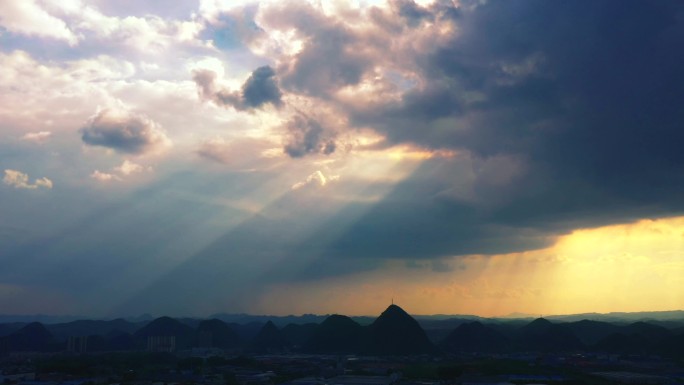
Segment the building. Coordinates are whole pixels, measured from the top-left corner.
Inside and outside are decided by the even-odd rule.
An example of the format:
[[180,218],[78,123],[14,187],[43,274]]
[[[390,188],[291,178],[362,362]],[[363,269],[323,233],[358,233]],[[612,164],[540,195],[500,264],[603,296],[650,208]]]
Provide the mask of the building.
[[171,353],[176,351],[176,336],[149,336],[147,339],[147,350],[151,352],[167,352]]

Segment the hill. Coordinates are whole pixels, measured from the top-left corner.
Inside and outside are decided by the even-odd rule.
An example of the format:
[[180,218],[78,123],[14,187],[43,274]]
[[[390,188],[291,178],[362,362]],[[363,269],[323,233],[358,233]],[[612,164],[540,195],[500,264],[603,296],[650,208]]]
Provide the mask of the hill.
[[54,338],[51,333],[47,330],[43,324],[36,322],[32,322],[6,336],[0,338],[0,352],[42,352],[56,350],[58,347]]
[[193,345],[194,342],[195,332],[191,327],[179,321],[169,317],[161,317],[152,321],[137,331],[133,334],[139,341],[139,343],[146,344],[148,337],[166,337],[173,336],[176,340],[176,348],[187,348]]
[[466,323],[460,325],[447,336],[439,345],[444,350],[450,352],[490,353],[495,352],[503,352],[509,350],[510,346],[510,341],[507,337],[495,330],[477,321]]
[[217,319],[203,320],[198,324],[197,329],[198,346],[223,348],[224,349],[237,347],[241,344],[241,340],[235,331],[229,327],[229,325],[222,321]]
[[573,332],[570,328],[562,324],[555,324],[543,318],[538,318],[521,328],[515,342],[519,350],[540,351],[546,352],[555,351],[559,352],[581,350],[585,347],[580,340]]
[[312,338],[315,332],[319,325],[315,323],[297,324],[291,323],[282,328],[281,332],[290,345],[297,349],[300,348]]
[[289,346],[289,344],[287,340],[273,322],[268,321],[261,329],[252,342],[252,347],[260,351],[265,351],[282,350]]
[[303,350],[312,353],[354,353],[359,351],[363,332],[363,328],[349,317],[341,315],[332,315],[316,327],[312,336],[304,345]]
[[407,355],[426,354],[435,352],[435,348],[428,338],[426,334],[415,319],[398,306],[393,304],[388,307],[372,324],[368,326],[364,338],[362,350],[364,353],[374,355]]

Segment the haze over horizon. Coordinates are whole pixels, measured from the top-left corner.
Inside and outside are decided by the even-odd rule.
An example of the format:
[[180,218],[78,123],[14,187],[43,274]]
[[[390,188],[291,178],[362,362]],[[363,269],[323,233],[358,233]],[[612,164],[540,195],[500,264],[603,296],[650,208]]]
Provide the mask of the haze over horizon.
[[678,310],[684,307],[684,156],[684,1],[584,0],[568,2],[487,0],[342,0],[338,1],[126,0],[6,0],[0,3],[0,307],[5,314],[77,314],[100,317],[142,314],[204,316],[215,313],[375,315],[393,299],[411,314],[472,314],[488,317],[513,313],[558,314]]

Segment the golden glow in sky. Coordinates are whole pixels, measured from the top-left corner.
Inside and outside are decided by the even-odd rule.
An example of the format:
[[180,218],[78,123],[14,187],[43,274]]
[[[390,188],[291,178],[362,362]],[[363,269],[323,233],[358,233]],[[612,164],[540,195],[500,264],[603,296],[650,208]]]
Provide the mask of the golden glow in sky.
[[[532,314],[567,314],[589,312],[648,311],[680,309],[684,301],[684,217],[641,220],[633,223],[578,230],[558,238],[552,246],[540,250],[503,255],[458,257],[441,261],[408,263],[390,261],[392,274],[360,274],[351,278],[340,278],[322,285],[316,283],[279,286],[269,292],[254,311],[269,311],[285,314],[315,312],[372,315],[382,311],[392,299],[413,314],[473,314],[483,316],[500,316],[518,312]],[[445,270],[436,275],[434,270]]]
[[595,6],[570,1],[561,8],[546,2],[427,0],[193,0],[161,1],[0,0],[0,314],[74,314],[115,318],[139,314],[205,316],[222,312],[378,314],[393,299],[413,314],[466,313],[488,316],[517,312],[535,314],[683,309],[684,218],[673,218],[683,212],[684,160],[681,102],[684,98],[682,39],[684,2],[609,2]]

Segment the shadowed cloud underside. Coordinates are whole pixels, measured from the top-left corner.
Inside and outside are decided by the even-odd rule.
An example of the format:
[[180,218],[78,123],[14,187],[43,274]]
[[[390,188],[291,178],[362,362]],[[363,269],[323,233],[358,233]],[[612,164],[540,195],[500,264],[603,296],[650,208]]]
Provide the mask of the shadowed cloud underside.
[[115,315],[143,312],[207,314],[226,310],[264,312],[325,312],[327,294],[348,314],[374,313],[392,295],[422,312],[466,312],[490,315],[518,311],[543,312],[674,309],[681,306],[684,163],[684,113],[679,101],[684,99],[684,5],[678,1],[503,1],[256,2],[182,1],[172,7],[103,1],[64,3],[10,0],[0,5],[0,164],[5,173],[0,192],[0,306],[7,311]]

